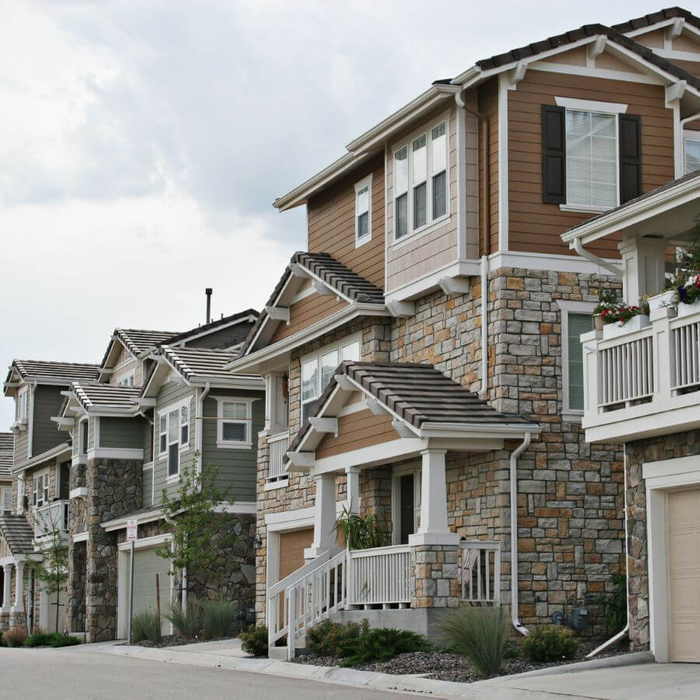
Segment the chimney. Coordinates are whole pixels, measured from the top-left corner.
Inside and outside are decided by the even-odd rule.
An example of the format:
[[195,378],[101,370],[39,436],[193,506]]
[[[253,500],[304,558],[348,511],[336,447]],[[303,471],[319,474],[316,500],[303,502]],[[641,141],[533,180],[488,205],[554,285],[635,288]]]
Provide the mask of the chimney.
[[213,288],[205,288],[206,300],[206,324],[209,324],[211,321],[211,297],[213,292]]

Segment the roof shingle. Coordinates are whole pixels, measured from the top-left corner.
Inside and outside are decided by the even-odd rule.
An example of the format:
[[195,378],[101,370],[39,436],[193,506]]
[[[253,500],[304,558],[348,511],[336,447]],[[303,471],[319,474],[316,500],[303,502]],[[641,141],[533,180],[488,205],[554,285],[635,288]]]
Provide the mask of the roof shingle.
[[12,365],[23,379],[40,379],[44,378],[57,379],[65,379],[67,384],[71,381],[92,381],[97,379],[99,366],[94,364],[30,360],[24,360],[14,359]]
[[223,367],[238,357],[238,352],[223,351],[205,348],[175,347],[168,345],[163,345],[160,350],[169,363],[187,380],[198,379],[233,379],[233,375]]
[[136,407],[134,401],[140,394],[142,389],[135,387],[128,387],[103,384],[91,384],[75,382],[70,387],[85,410],[110,408],[117,409],[131,409]]
[[24,515],[0,515],[0,534],[5,541],[13,556],[20,554],[28,554],[34,552],[33,541],[34,537],[32,529]]

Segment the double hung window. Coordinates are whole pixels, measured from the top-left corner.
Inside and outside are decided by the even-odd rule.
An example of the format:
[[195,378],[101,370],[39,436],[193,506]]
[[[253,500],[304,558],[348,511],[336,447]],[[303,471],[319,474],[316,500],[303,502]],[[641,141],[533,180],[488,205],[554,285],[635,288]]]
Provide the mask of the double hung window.
[[35,476],[33,480],[33,487],[32,504],[36,507],[41,507],[45,505],[49,502],[49,475],[47,471],[45,473]]
[[372,177],[371,175],[358,182],[355,186],[355,232],[356,248],[371,240],[371,199]]
[[17,422],[26,421],[28,412],[28,391],[27,387],[22,387],[18,392],[16,400],[16,405],[15,409],[16,413],[15,417]]
[[217,445],[224,448],[245,449],[252,447],[252,399],[232,397],[230,398],[217,398],[218,406],[218,424]]
[[158,449],[160,458],[167,458],[167,474],[169,478],[178,476],[180,471],[180,451],[189,445],[189,438],[190,428],[189,424],[190,412],[190,401],[179,406],[168,408],[159,414],[158,427],[159,434]]

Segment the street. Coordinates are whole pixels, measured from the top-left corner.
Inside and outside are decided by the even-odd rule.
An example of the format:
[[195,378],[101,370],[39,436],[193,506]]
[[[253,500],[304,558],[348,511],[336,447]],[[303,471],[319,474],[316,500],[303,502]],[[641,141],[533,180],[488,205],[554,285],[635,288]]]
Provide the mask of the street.
[[0,697],[22,700],[40,697],[44,700],[113,700],[136,699],[203,700],[223,698],[276,698],[313,700],[331,698],[335,700],[385,700],[412,697],[404,694],[378,692],[350,687],[222,669],[208,669],[191,666],[143,660],[88,651],[84,648],[46,649],[0,649]]

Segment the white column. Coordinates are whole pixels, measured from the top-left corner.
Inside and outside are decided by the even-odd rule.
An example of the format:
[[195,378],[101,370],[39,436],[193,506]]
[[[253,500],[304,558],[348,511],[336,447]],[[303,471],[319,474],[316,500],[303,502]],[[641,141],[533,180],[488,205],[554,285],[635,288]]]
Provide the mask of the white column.
[[445,450],[430,449],[422,452],[421,500],[421,521],[420,526],[416,534],[409,536],[409,544],[413,546],[424,545],[449,545],[459,543],[458,534],[450,532],[448,525],[447,512],[447,502]]
[[4,576],[3,583],[2,611],[6,613],[10,611],[11,603],[11,586],[12,564],[5,564],[3,567]]
[[314,558],[335,546],[336,494],[335,473],[317,475],[314,479],[316,488],[314,520],[314,538],[312,546],[305,550],[305,558],[309,559]]
[[347,510],[353,513],[358,513],[360,504],[360,491],[359,484],[360,468],[356,466],[346,468],[347,484]]
[[641,297],[647,294],[654,294],[662,291],[665,284],[664,270],[665,272],[664,256],[667,240],[637,237],[628,239],[617,245],[622,256],[623,278],[623,293],[626,303],[632,305],[639,305]]
[[19,561],[15,563],[15,604],[13,607],[12,612],[23,612],[24,610],[23,606],[24,586],[24,561]]

